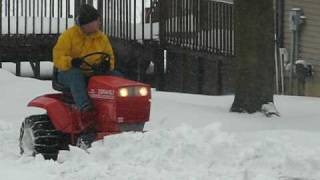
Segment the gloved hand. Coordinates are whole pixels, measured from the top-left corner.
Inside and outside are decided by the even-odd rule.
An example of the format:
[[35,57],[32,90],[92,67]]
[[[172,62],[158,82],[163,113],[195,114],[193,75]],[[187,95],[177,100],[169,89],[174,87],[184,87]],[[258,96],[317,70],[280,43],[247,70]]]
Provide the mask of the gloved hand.
[[80,67],[83,63],[83,59],[79,58],[73,58],[71,62],[72,67],[76,68],[80,68]]

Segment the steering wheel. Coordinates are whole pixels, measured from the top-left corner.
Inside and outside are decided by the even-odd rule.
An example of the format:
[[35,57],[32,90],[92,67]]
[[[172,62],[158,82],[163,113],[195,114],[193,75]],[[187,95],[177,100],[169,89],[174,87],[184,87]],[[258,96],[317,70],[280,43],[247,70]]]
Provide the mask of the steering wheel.
[[[108,53],[102,52],[94,52],[89,54],[88,54],[82,57],[80,57],[83,61],[83,63],[87,65],[91,69],[80,68],[83,70],[91,71],[96,74],[101,74],[106,73],[103,71],[109,71],[110,69],[110,61],[111,57]],[[101,61],[99,64],[93,65],[90,64],[86,61],[88,57],[94,56],[96,55],[100,55]],[[106,67],[109,66],[108,68]]]

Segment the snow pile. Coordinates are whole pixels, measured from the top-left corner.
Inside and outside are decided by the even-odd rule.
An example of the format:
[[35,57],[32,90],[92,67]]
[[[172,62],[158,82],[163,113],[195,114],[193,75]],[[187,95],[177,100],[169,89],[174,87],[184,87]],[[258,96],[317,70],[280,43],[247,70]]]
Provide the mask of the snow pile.
[[[246,137],[254,134],[246,134],[238,137],[234,134],[219,131],[219,125],[213,124],[205,128],[197,129],[186,126],[182,126],[173,130],[160,130],[143,134],[139,133],[135,134],[129,133],[106,138],[102,141],[96,142],[90,150],[88,154],[76,148],[72,148],[70,152],[61,153],[59,157],[59,162],[62,163],[61,167],[64,171],[64,179],[71,179],[75,178],[80,179],[131,179],[160,179],[202,179],[206,180],[215,179],[231,180],[238,179],[250,180],[249,179],[269,180],[292,177],[301,177],[309,179],[319,179],[320,158],[316,155],[320,153],[320,148],[312,149],[313,144],[295,144],[293,137],[302,139],[307,138],[311,138],[319,134],[309,134],[294,132],[259,133],[254,135],[259,137]],[[307,152],[305,148],[311,146]]]
[[169,93],[153,91],[151,121],[146,125],[147,133],[125,133],[106,137],[102,140],[95,142],[87,152],[75,147],[70,147],[70,151],[60,151],[58,161],[46,161],[39,155],[35,157],[19,156],[18,141],[20,124],[27,115],[44,112],[40,110],[27,108],[26,104],[34,97],[51,92],[51,82],[25,78],[18,78],[7,72],[0,69],[0,169],[1,179],[12,180],[54,180],[58,179],[63,180],[77,179],[82,180],[101,180],[105,179],[122,180],[140,180],[159,179],[177,180],[181,179],[194,180],[288,180],[296,179],[311,180],[320,179],[320,127],[319,116],[320,98],[276,96],[275,101],[276,107],[281,112],[281,117],[266,118],[261,112],[251,115],[246,114],[230,113],[229,109],[233,100],[233,96],[209,96]]
[[[59,161],[63,162],[63,166],[75,168],[74,164],[78,162],[77,166],[78,171],[83,173],[77,178],[88,179],[95,179],[101,177],[116,179],[188,179],[192,178],[197,179],[208,179],[213,176],[209,171],[215,171],[215,161],[219,161],[216,155],[220,154],[219,159],[226,155],[225,152],[230,151],[234,148],[233,141],[233,137],[226,133],[220,132],[216,125],[207,128],[203,131],[196,130],[187,126],[182,126],[174,130],[160,130],[143,134],[141,133],[128,133],[116,136],[107,137],[102,141],[96,142],[87,154],[80,152],[75,148],[69,152],[64,153],[59,157]],[[231,163],[226,161],[225,163],[218,166],[225,166]],[[73,177],[75,173],[69,173],[68,176]],[[87,171],[96,173],[87,174]],[[92,162],[88,164],[85,162]],[[209,158],[211,156],[214,158]]]

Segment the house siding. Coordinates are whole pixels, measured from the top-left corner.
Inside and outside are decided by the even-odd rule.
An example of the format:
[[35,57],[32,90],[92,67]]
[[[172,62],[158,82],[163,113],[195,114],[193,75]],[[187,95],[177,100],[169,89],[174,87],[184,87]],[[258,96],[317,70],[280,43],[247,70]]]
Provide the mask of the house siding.
[[312,64],[314,68],[314,74],[312,78],[307,79],[305,93],[305,95],[310,96],[320,96],[320,0],[285,0],[284,25],[284,47],[290,50],[291,43],[292,33],[289,28],[289,10],[293,8],[300,8],[303,10],[304,14],[307,18],[305,22],[302,26],[300,34],[299,47],[299,52],[298,59],[304,60],[308,63]]

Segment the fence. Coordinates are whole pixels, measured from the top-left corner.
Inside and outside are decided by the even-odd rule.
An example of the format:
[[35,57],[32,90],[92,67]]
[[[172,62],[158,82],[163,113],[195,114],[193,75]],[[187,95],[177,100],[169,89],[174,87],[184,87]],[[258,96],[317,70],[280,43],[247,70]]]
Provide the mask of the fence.
[[[107,9],[104,14],[104,31],[112,37],[117,38],[128,41],[143,41],[147,39],[151,40],[154,39],[158,39],[159,31],[159,23],[155,22],[153,17],[158,8],[158,1],[152,0],[108,0],[104,1],[105,9]],[[145,5],[148,4],[148,7]]]
[[[118,61],[121,64],[126,64],[133,59],[140,62],[132,63],[127,67],[119,67],[126,71],[131,70],[134,63],[134,70],[139,65],[143,65],[145,60],[141,60],[142,52],[146,50],[145,45],[151,43],[145,43],[146,40],[157,39],[159,34],[158,24],[153,22],[153,10],[150,6],[157,3],[155,0],[85,0],[0,0],[0,67],[2,62],[15,62],[17,67],[16,74],[20,76],[20,63],[24,61],[30,62],[33,69],[37,69],[34,73],[37,78],[39,74],[39,61],[51,61],[51,50],[60,33],[74,24],[79,8],[82,3],[87,3],[96,7],[102,16],[102,22],[101,29],[109,35],[114,46],[115,51],[121,58],[122,62]],[[140,79],[144,76],[140,72],[127,72],[130,74],[134,74],[132,79]],[[140,55],[128,55],[128,50],[122,49],[130,49],[130,52],[134,52],[133,49],[140,51]],[[144,58],[151,55],[143,55]],[[148,52],[151,52],[149,48]]]
[[[88,3],[96,7],[102,16],[101,29],[109,35],[117,58],[117,67],[131,79],[153,83],[158,89],[173,91],[212,94],[220,94],[226,92],[224,89],[231,87],[230,75],[234,53],[234,32],[233,5],[229,3],[206,0],[0,0],[0,61],[13,61],[18,64],[22,61],[28,61],[34,67],[36,75],[40,67],[39,62],[45,60],[51,60],[51,50],[59,34],[74,24],[81,3]],[[154,68],[154,73],[146,72],[149,67]],[[9,48],[6,44],[11,44]]]
[[69,3],[77,1],[71,0],[7,0],[1,0],[2,7],[0,9],[1,23],[0,34],[52,34],[59,33],[73,24],[73,19],[75,8]]
[[233,71],[234,41],[234,35],[233,4],[225,2],[220,2],[208,0],[160,0],[160,41],[162,48],[166,50],[166,54],[165,61],[160,65],[160,69],[164,72],[160,77],[163,90],[192,93],[205,94],[226,94],[233,91],[233,86],[232,75]]
[[230,56],[234,55],[234,35],[233,4],[206,0],[164,0],[162,5],[165,6],[165,10],[162,15],[164,18],[164,23],[162,24],[163,38],[162,40],[167,44],[175,45],[192,50],[197,51],[207,52],[211,54]]

